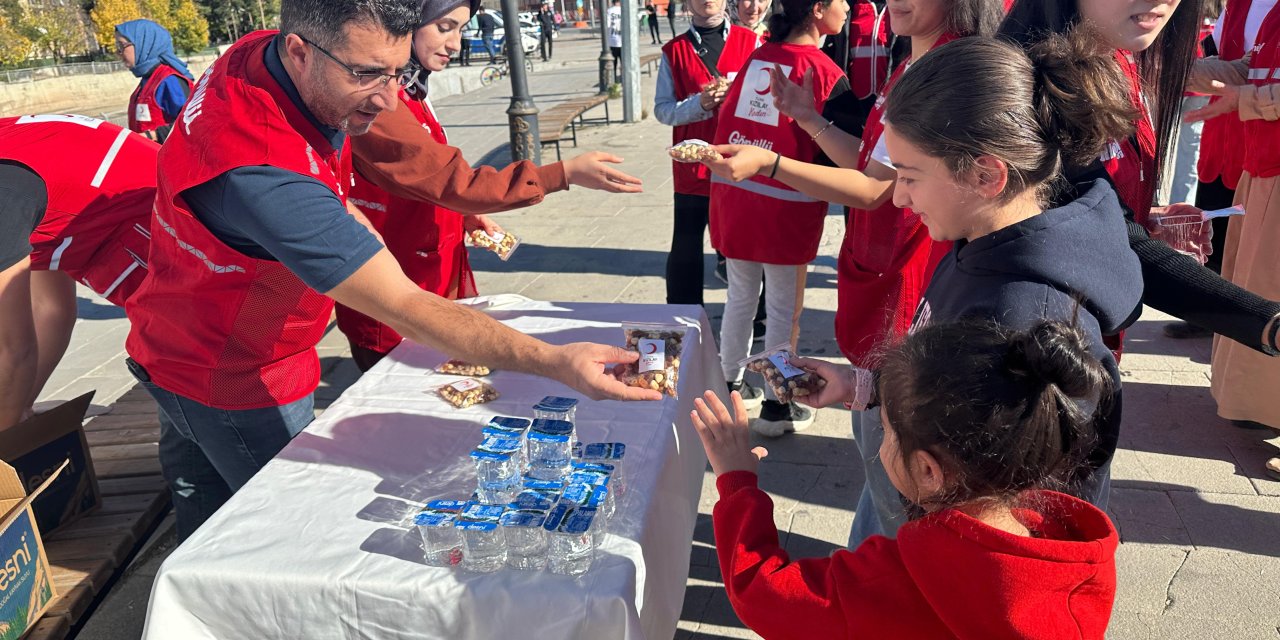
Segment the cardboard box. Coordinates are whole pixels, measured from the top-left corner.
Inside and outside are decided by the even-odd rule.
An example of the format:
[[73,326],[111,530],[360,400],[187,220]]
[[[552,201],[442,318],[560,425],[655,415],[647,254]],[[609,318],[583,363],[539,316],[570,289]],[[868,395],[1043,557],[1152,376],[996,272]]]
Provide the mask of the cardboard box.
[[69,463],[65,462],[29,495],[16,472],[9,464],[0,463],[0,512],[4,513],[0,525],[0,640],[16,640],[35,624],[49,607],[56,595],[56,591],[32,506],[32,502],[47,488],[54,483]]
[[47,488],[32,505],[39,528],[47,536],[101,506],[101,495],[82,425],[84,416],[94,394],[90,392],[6,430],[0,437],[0,459],[14,467],[26,492],[31,492],[53,474],[64,462],[69,463],[58,481]]

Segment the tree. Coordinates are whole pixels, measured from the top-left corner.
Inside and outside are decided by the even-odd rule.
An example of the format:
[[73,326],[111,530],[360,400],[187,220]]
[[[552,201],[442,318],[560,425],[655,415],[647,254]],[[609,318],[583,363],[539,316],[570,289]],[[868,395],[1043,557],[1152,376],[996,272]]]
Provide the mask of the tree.
[[0,12],[0,65],[13,65],[21,62],[29,56],[32,48],[31,41],[11,26],[9,20],[4,14]]
[[209,25],[192,0],[175,0],[173,10],[174,26],[171,31],[175,48],[191,54],[204,48],[209,42]]
[[37,51],[49,53],[58,62],[69,55],[85,53],[84,24],[81,18],[79,4],[65,3],[51,4],[32,11],[27,22],[27,35],[32,40]]
[[91,13],[91,17],[95,26],[95,36],[100,46],[108,50],[114,50],[114,30],[116,25],[132,20],[144,17],[137,0],[97,0]]
[[139,3],[142,13],[142,17],[149,19],[173,33],[175,26],[175,22],[170,1],[168,0],[140,0]]

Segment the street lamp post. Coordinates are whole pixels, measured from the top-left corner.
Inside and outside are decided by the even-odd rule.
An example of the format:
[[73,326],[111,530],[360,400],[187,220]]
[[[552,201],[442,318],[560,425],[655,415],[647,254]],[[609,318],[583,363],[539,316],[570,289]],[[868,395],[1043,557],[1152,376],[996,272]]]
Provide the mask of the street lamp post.
[[536,165],[541,163],[541,148],[538,124],[538,110],[529,94],[516,0],[501,0],[505,36],[504,37],[512,88],[511,102],[508,109],[511,151],[513,160],[532,160]]
[[598,0],[600,8],[599,13],[600,17],[601,51],[598,59],[599,65],[599,94],[607,94],[612,83],[611,62],[611,56],[608,43],[608,0]]

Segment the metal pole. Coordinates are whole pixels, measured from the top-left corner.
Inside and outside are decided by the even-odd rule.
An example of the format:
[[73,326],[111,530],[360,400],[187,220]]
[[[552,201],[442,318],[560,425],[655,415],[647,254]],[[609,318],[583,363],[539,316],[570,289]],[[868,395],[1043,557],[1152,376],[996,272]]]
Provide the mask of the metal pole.
[[621,0],[622,16],[622,44],[623,100],[624,122],[631,123],[639,122],[641,107],[639,64],[638,21],[636,16],[638,9],[637,0]]
[[599,94],[607,94],[612,83],[611,56],[608,43],[608,0],[599,0],[600,12],[601,53],[598,59],[599,67],[598,71],[599,89]]
[[531,160],[536,164],[541,164],[541,148],[538,124],[538,110],[529,94],[516,0],[501,0],[504,29],[505,33],[504,37],[512,88],[511,102],[508,109],[511,151],[513,160]]

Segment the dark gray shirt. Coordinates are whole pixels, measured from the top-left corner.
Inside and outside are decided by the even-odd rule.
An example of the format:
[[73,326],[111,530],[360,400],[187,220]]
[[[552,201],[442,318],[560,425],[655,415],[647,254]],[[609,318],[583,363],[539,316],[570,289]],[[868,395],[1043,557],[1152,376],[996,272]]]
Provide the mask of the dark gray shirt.
[[[382,249],[382,243],[352,216],[337,195],[319,180],[287,170],[269,166],[250,166],[233,169],[205,183],[184,191],[182,195],[198,219],[223,243],[247,256],[281,262],[317,292],[327,292],[345,280]],[[302,113],[339,150],[346,143],[345,134],[319,123],[304,104],[278,57],[275,41],[265,50],[265,63],[270,73]]]

